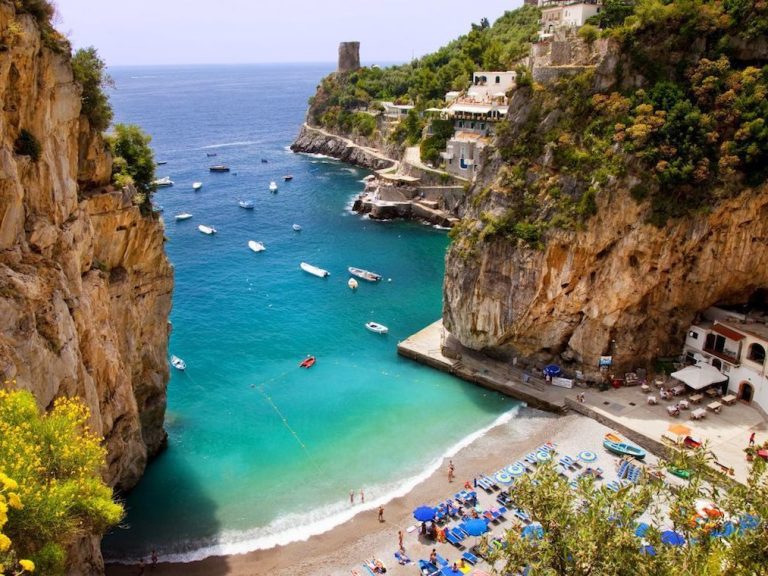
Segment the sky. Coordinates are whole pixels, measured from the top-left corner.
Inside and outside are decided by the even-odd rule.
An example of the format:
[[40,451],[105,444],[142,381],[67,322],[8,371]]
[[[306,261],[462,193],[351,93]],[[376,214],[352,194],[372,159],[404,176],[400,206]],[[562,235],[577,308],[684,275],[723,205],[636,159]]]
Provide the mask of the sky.
[[361,58],[364,64],[405,62],[434,50],[469,30],[471,23],[486,17],[492,22],[506,11],[519,7],[523,0],[273,0],[268,2],[252,0],[53,0],[58,10],[56,27],[71,39],[74,49],[93,45],[109,66],[129,65],[274,63],[297,62],[336,62],[339,41],[361,41]]

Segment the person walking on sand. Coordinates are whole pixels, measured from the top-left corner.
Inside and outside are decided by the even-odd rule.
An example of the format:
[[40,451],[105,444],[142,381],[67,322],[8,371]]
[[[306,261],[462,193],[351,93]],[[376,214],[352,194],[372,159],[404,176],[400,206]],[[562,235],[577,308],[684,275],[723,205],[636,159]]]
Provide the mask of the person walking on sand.
[[399,549],[402,554],[404,551],[403,534],[402,530],[398,530],[398,535]]
[[158,562],[158,556],[155,548],[153,548],[151,552],[151,564],[153,568],[155,568]]
[[452,483],[454,476],[455,468],[453,463],[452,460],[449,460],[448,473],[448,481]]
[[354,497],[355,493],[354,490],[350,490],[349,496],[350,498],[350,504],[354,504]]
[[753,431],[750,436],[749,439],[749,446],[752,447],[755,445],[755,437],[756,433]]
[[364,491],[361,487],[360,491],[360,495],[361,503],[363,503],[365,502],[365,498]]
[[384,522],[384,507],[380,505],[378,509],[378,521],[380,522]]
[[138,569],[138,574],[139,576],[143,576],[145,572],[145,563],[143,558],[141,558],[139,562]]

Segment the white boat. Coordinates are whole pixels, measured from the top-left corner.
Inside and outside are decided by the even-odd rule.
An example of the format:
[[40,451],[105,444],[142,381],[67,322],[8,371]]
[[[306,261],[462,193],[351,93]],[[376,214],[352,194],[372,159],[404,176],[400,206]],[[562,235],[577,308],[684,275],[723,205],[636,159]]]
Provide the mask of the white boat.
[[192,187],[194,191],[196,191],[202,188],[203,184],[202,182],[193,182]]
[[269,185],[269,190],[272,192],[277,192],[278,188],[278,187],[275,181],[271,181]]
[[370,331],[380,334],[388,334],[388,327],[378,323],[371,321],[365,324],[365,327]]
[[171,180],[169,176],[168,176],[154,180],[152,184],[153,184],[156,188],[173,186],[174,182]]
[[293,176],[291,175],[284,175],[283,178],[283,180],[287,182],[287,181],[291,181],[293,178]]
[[257,253],[265,250],[265,247],[263,243],[252,240],[248,241],[248,246],[252,251],[257,252]]
[[350,278],[348,281],[348,287],[353,290],[356,290],[358,287],[359,286],[357,280],[353,279],[355,278]]
[[348,271],[352,275],[370,282],[377,282],[381,280],[382,276],[376,273],[354,267],[348,267]]
[[164,211],[164,207],[161,205],[155,205],[152,207],[152,211],[156,213],[161,213]]
[[300,268],[304,271],[316,276],[323,278],[329,276],[330,274],[328,271],[323,269],[304,262],[300,262]]
[[198,227],[198,230],[203,233],[208,235],[212,235],[216,233],[217,231],[214,227],[200,224]]
[[178,221],[186,220],[192,218],[193,215],[189,213],[184,212],[176,215],[175,218]]
[[170,362],[173,367],[183,372],[186,368],[186,363],[180,358],[174,355],[172,355],[170,359]]
[[298,224],[293,224],[292,227],[293,230],[296,231],[301,231],[302,229],[302,227]]
[[238,203],[241,208],[250,210],[254,209],[254,204],[252,201],[246,200],[242,200],[238,202]]

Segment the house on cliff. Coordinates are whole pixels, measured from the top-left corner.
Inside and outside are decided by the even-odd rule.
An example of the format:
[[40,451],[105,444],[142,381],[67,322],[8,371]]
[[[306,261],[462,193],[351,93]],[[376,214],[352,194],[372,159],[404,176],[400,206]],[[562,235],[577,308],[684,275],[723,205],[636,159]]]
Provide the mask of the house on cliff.
[[552,36],[557,29],[563,27],[578,28],[584,25],[589,18],[600,13],[602,6],[602,0],[539,0],[542,17],[540,22],[541,26],[539,34],[540,38],[545,39]]
[[700,365],[707,364],[719,370],[727,379],[727,389],[745,403],[755,403],[764,411],[768,412],[768,378],[766,378],[766,352],[768,348],[768,315],[741,314],[714,307],[705,311],[703,319],[690,326],[685,340],[684,351],[686,363]]

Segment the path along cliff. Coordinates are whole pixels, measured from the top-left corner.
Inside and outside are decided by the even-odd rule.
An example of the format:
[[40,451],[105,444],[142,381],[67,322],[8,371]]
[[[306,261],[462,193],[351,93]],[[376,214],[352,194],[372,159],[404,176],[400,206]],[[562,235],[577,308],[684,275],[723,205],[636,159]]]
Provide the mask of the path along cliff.
[[[166,406],[168,323],[173,285],[173,270],[164,252],[163,223],[153,215],[144,216],[133,203],[131,191],[111,188],[111,157],[100,135],[91,129],[81,110],[80,87],[74,82],[68,48],[44,38],[31,15],[17,14],[11,2],[0,1],[0,236],[0,372],[4,381],[32,392],[43,410],[59,396],[79,396],[90,409],[92,430],[103,435],[108,453],[106,482],[120,489],[132,488],[142,475],[148,459],[164,447],[166,440],[163,422]],[[73,546],[72,574],[96,574],[104,572],[97,537],[85,538]],[[40,146],[39,160],[16,152],[15,143],[22,129],[35,136]]]

